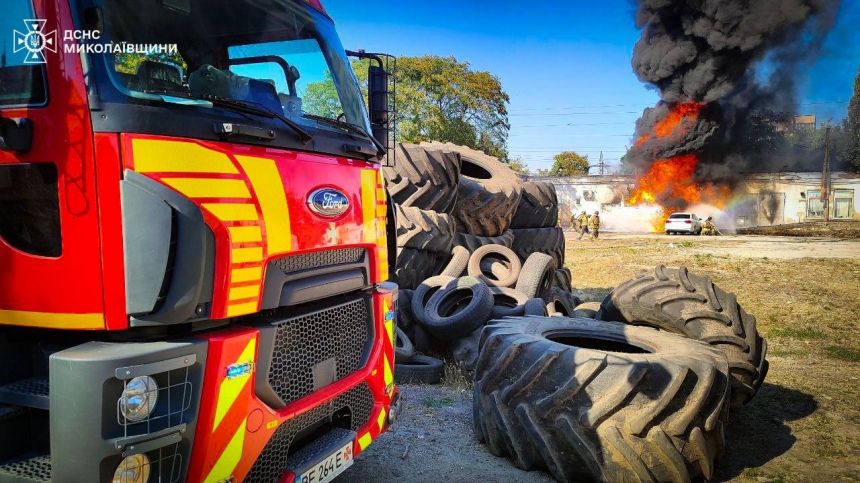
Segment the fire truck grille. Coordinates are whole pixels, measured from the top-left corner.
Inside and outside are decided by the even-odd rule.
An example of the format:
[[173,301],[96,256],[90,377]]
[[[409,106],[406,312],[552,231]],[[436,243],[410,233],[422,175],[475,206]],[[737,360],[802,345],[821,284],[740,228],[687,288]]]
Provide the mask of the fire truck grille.
[[291,444],[301,431],[323,421],[330,419],[335,412],[345,408],[350,408],[351,416],[350,430],[355,431],[367,424],[371,416],[374,405],[373,396],[367,383],[362,383],[331,401],[309,411],[286,422],[278,428],[265,447],[246,478],[246,481],[264,483],[277,482],[288,468],[288,456]]
[[50,482],[52,475],[51,460],[49,455],[42,455],[11,463],[0,465],[0,481],[5,481],[4,476],[9,478],[13,481],[44,482]]
[[364,257],[366,250],[361,248],[326,250],[303,254],[284,257],[273,262],[278,268],[286,274],[290,274],[301,271],[311,269],[335,265],[338,265],[361,262]]
[[[273,324],[277,327],[270,371],[268,375],[269,384],[284,403],[288,404],[312,393],[322,384],[327,385],[351,374],[361,368],[372,337],[370,303],[368,299],[360,298],[331,307]],[[334,380],[330,380],[332,368],[334,372]]]

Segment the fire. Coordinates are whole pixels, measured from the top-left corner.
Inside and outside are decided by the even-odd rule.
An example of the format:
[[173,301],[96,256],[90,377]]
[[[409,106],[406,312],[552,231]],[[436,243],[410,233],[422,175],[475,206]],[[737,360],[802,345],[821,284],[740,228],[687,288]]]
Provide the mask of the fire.
[[671,107],[669,115],[655,124],[653,132],[642,136],[634,143],[640,147],[651,137],[658,138],[664,138],[670,136],[681,124],[684,119],[688,118],[695,120],[698,116],[701,110],[706,105],[695,103],[685,103],[681,104],[676,104]]

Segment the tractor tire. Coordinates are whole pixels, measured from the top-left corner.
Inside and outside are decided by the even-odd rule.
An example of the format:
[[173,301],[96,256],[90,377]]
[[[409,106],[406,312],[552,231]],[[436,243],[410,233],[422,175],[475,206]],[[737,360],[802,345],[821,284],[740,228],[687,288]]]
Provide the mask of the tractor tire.
[[446,149],[460,154],[461,168],[457,202],[452,212],[457,224],[458,231],[480,236],[498,236],[508,229],[521,196],[522,182],[510,168],[496,158],[470,148],[449,143],[427,142],[420,144],[429,148]]
[[423,325],[425,323],[424,316],[424,311],[431,297],[439,290],[447,285],[455,279],[444,275],[438,275],[427,279],[421,282],[412,295],[410,308],[416,322]]
[[497,456],[509,455],[521,470],[546,469],[559,481],[650,482],[688,482],[692,479],[711,479],[724,447],[724,427],[728,414],[729,368],[724,354],[703,344],[648,328],[585,319],[528,317],[493,322],[482,330],[474,391],[474,420],[476,436]]
[[660,265],[652,272],[642,271],[633,279],[619,285],[603,302],[597,315],[600,320],[619,321],[636,325],[646,325],[707,343],[724,352],[728,358],[732,377],[732,407],[740,407],[752,399],[761,385],[767,373],[769,364],[766,359],[767,343],[757,332],[755,317],[742,309],[733,293],[726,292],[713,283],[709,277],[690,274],[686,268],[672,269]]
[[522,195],[510,225],[511,229],[556,227],[558,223],[559,206],[555,187],[551,183],[540,181],[528,181],[523,184]]
[[448,254],[453,248],[454,226],[449,215],[432,211],[426,211],[418,208],[395,205],[397,224],[396,231],[397,235],[396,240],[397,247],[417,249]]
[[455,363],[465,377],[470,381],[474,381],[474,375],[478,357],[478,346],[482,330],[482,327],[466,337],[454,341],[452,345],[452,357]]
[[524,305],[524,316],[547,316],[547,307],[545,302],[540,298],[532,298],[527,301]]
[[[477,279],[492,287],[509,287],[515,284],[521,272],[522,266],[520,261],[515,253],[510,249],[500,245],[486,245],[476,250],[470,257],[467,270],[468,275]],[[500,276],[492,271],[492,265],[488,271],[482,270],[481,263],[486,261],[500,263],[507,269],[507,273]]]
[[443,340],[454,340],[467,336],[483,325],[489,320],[493,306],[493,296],[486,284],[472,277],[463,277],[452,281],[435,293],[429,300],[423,313],[424,325],[433,336]]
[[515,287],[519,291],[531,298],[541,297],[539,296],[550,289],[556,267],[555,261],[551,256],[541,253],[535,253],[530,255],[523,265],[520,275]]
[[514,241],[514,235],[511,230],[507,230],[502,235],[494,237],[482,237],[460,232],[456,232],[454,238],[454,245],[465,247],[471,254],[481,247],[492,244],[501,245],[510,249]]
[[574,309],[580,303],[579,299],[571,293],[563,290],[557,287],[552,287],[551,289],[543,293],[542,298],[547,306],[547,313],[551,316],[556,316],[573,317]]
[[511,316],[520,316],[524,315],[525,305],[529,298],[524,294],[514,289],[498,287],[491,287],[491,291],[493,295],[493,301],[494,305],[491,314],[493,319]]
[[421,355],[414,355],[410,362],[402,363],[396,363],[394,367],[394,378],[396,383],[401,384],[415,383],[430,384],[438,384],[444,377],[445,372],[444,363],[440,360],[432,357]]
[[394,345],[395,359],[395,363],[404,363],[412,360],[415,354],[415,350],[411,341],[403,330],[396,326],[395,331],[395,347]]
[[393,281],[398,284],[400,288],[409,289],[415,289],[420,283],[436,274],[437,266],[444,255],[440,253],[424,250],[408,248],[398,248]]
[[463,246],[454,246],[452,250],[452,256],[450,260],[440,273],[440,275],[448,276],[454,278],[459,278],[466,271],[471,252]]
[[450,214],[456,204],[460,173],[460,165],[459,154],[410,144],[398,144],[396,146],[396,165],[392,167],[383,167],[383,176],[389,197],[397,204],[441,213]]
[[514,233],[514,241],[511,247],[523,262],[533,253],[544,253],[553,257],[556,262],[557,267],[563,267],[565,255],[565,236],[561,227],[553,227],[551,228],[537,228],[512,230]]
[[600,304],[596,302],[589,302],[585,303],[582,303],[574,307],[574,313],[573,317],[577,318],[581,318],[596,319],[598,312],[600,308]]
[[565,291],[570,292],[572,291],[572,277],[570,269],[566,267],[558,267],[555,273],[554,282],[555,286]]
[[414,291],[407,289],[398,290],[397,313],[397,326],[404,330],[408,334],[415,325],[415,318],[414,318],[411,306],[411,302]]

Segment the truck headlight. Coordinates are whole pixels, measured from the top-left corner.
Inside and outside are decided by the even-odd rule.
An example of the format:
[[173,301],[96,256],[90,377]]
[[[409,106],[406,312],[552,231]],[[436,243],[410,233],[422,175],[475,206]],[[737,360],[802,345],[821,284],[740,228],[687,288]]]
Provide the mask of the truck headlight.
[[150,415],[154,409],[156,405],[158,397],[158,385],[152,377],[148,376],[142,376],[131,379],[126,385],[119,402],[121,412],[127,421],[139,421]]
[[116,470],[111,483],[148,483],[150,475],[150,459],[144,454],[136,454],[124,458]]

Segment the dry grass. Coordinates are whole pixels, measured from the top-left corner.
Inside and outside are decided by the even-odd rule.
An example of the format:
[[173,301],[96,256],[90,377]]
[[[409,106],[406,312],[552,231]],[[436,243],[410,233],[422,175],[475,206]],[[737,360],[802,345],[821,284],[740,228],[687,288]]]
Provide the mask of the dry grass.
[[769,227],[759,227],[743,229],[739,229],[737,233],[776,236],[813,237],[830,237],[856,239],[860,238],[860,221],[852,220],[837,220],[839,221],[822,222],[810,222],[791,224],[777,225]]
[[673,266],[684,265],[693,272],[708,275],[723,288],[736,294],[746,311],[757,316],[760,333],[767,337],[771,368],[765,384],[754,401],[732,416],[727,432],[726,454],[717,476],[719,480],[748,481],[860,481],[860,337],[857,330],[860,317],[860,260],[820,259],[772,260],[763,253],[761,258],[744,258],[693,253],[707,248],[708,240],[699,238],[679,242],[674,239],[648,237],[613,240],[609,239],[593,243],[569,240],[566,260],[573,273],[574,286],[582,289],[597,301],[613,287],[630,278],[639,270],[652,269],[658,264]]

